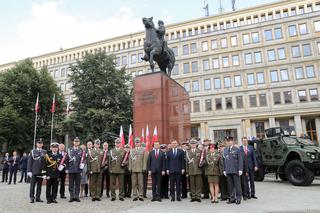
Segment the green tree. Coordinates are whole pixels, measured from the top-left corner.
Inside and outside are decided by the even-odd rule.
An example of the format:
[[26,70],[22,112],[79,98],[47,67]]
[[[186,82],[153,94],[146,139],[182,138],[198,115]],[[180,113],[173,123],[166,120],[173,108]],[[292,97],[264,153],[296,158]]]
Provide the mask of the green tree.
[[125,73],[125,68],[117,69],[114,62],[114,56],[101,52],[94,54],[88,54],[82,61],[78,61],[75,65],[71,66],[71,70],[70,81],[72,84],[73,93],[76,97],[72,104],[73,108],[73,112],[68,119],[64,121],[64,130],[70,134],[70,136],[78,136],[84,140],[98,138],[105,140],[110,139],[110,135],[114,135],[118,134],[120,125],[123,125],[125,129],[132,121],[132,99],[129,86],[131,82],[131,77]]
[[6,72],[0,73],[0,141],[3,151],[8,151],[16,150],[23,151],[32,148],[33,144],[35,113],[34,109],[37,93],[40,95],[39,101],[40,109],[38,123],[37,138],[43,138],[47,146],[50,141],[51,113],[52,100],[53,94],[56,94],[56,105],[54,138],[61,142],[63,138],[60,131],[63,118],[63,109],[65,106],[61,90],[57,86],[48,72],[46,68],[44,68],[38,71],[33,67],[31,60],[25,60]]

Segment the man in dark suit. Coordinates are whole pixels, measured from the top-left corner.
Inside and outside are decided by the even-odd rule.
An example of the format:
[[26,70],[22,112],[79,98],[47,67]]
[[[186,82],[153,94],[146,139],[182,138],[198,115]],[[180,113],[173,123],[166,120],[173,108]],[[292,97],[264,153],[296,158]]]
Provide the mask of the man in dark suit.
[[28,158],[27,153],[24,152],[22,157],[21,158],[19,163],[20,165],[21,174],[21,178],[19,182],[20,184],[23,180],[23,178],[26,183],[27,181],[27,168]]
[[9,153],[6,153],[4,158],[3,158],[1,163],[3,164],[2,178],[2,182],[6,182],[8,181],[9,165],[9,159],[10,161]]
[[[181,182],[181,198],[187,198],[187,188],[188,178],[186,174],[186,171],[183,175],[182,173]],[[182,144],[182,150],[184,153],[184,167],[186,167],[186,154],[188,142],[186,141],[185,140]]]
[[[65,164],[63,168],[61,171],[59,171],[60,188],[59,190],[60,196],[60,198],[65,199],[66,199],[65,192],[65,181],[66,179]],[[63,157],[61,158],[66,158],[67,156],[67,154],[65,150],[65,145],[61,143],[60,145],[59,143],[59,154]]]
[[7,184],[11,184],[12,180],[13,177],[13,183],[16,184],[17,174],[17,173],[19,166],[20,159],[17,155],[17,153],[18,152],[14,151],[12,156],[9,161],[10,163],[10,172],[9,183]]
[[36,194],[36,202],[43,202],[40,198],[41,194],[41,190],[43,179],[42,175],[43,176],[45,172],[45,159],[46,151],[42,149],[43,145],[43,143],[41,139],[36,143],[36,148],[32,150],[29,156],[27,170],[27,176],[31,178],[30,185],[30,203],[34,203],[35,199],[34,195],[35,187],[37,187]]
[[224,157],[223,159],[224,167],[224,175],[227,176],[228,183],[229,187],[229,193],[230,197],[228,202],[227,203],[229,204],[234,203],[238,204],[237,205],[241,203],[241,198],[242,194],[241,189],[241,185],[240,176],[242,175],[243,171],[243,162],[242,155],[240,152],[238,147],[234,146],[234,142],[232,137],[228,137],[228,147],[225,148],[223,153]]
[[178,149],[178,142],[174,139],[171,143],[172,148],[171,150],[167,152],[167,174],[169,175],[170,183],[170,189],[171,201],[175,201],[176,197],[177,201],[181,201],[181,175],[185,173],[184,154],[184,152],[180,149]]
[[[258,166],[255,154],[254,149],[253,147],[248,145],[248,141],[246,137],[242,137],[242,144],[239,148],[243,158],[244,166],[244,173],[241,178],[242,186],[242,192],[244,200],[252,198],[257,199],[255,195],[254,173],[258,169],[257,165]],[[250,189],[248,183],[250,180]]]
[[[169,175],[166,174],[162,176],[161,181],[161,198],[164,199],[169,199],[168,195],[169,179]],[[165,160],[167,160],[167,145],[165,144],[161,144],[160,148],[161,150],[165,155]]]
[[153,197],[151,201],[157,201],[161,202],[161,178],[165,173],[165,168],[166,170],[165,163],[165,155],[164,153],[160,151],[160,144],[158,141],[154,142],[154,150],[152,150],[149,154],[147,164],[147,169],[150,176],[151,174],[152,182],[152,195]]

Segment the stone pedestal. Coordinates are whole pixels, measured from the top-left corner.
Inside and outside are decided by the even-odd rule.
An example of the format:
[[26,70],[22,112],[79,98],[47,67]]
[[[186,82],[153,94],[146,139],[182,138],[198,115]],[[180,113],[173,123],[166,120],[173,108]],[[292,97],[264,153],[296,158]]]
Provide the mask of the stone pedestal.
[[158,138],[161,144],[163,143],[167,144],[171,142],[171,140],[175,139],[180,142],[188,138],[189,139],[191,135],[190,114],[190,106],[189,95],[181,85],[167,75],[161,72],[156,72],[135,77],[134,86],[133,123],[134,135],[140,137],[142,133],[142,129],[146,130],[147,124],[149,128],[150,139],[151,141],[153,132],[155,126],[157,126]]

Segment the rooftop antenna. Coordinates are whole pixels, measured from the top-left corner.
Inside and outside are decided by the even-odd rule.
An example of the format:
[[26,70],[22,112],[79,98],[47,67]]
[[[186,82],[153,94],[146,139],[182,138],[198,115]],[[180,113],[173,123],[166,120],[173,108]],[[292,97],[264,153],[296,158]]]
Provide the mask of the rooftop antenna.
[[222,0],[219,0],[219,13],[222,13],[224,10],[222,6]]
[[207,17],[209,16],[209,12],[208,1],[206,0],[204,0],[204,6],[203,7],[206,18]]
[[231,0],[232,2],[232,11],[235,11],[236,10],[235,5],[235,0]]

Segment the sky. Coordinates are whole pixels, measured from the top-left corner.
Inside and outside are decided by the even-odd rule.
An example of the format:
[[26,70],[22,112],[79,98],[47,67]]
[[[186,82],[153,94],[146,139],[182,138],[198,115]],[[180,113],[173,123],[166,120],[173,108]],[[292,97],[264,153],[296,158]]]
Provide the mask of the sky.
[[[162,19],[167,24],[171,24],[202,17],[204,16],[204,0],[93,0],[0,0],[0,64],[7,63],[59,50],[61,48],[65,49],[121,35],[143,30],[141,18],[154,16],[154,20]],[[236,0],[236,8],[239,9],[250,7],[261,4],[273,2],[278,0]],[[207,0],[209,7],[209,15],[218,14],[219,0]],[[231,11],[231,0],[221,0],[225,12]]]

